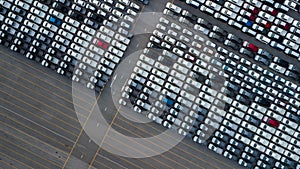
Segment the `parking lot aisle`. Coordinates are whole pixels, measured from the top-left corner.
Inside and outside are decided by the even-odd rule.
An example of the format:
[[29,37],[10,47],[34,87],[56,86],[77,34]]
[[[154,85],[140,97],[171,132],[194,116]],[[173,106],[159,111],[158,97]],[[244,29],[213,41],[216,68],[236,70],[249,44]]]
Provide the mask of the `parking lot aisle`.
[[[188,147],[189,149],[196,150],[197,153],[193,154],[191,152],[181,149],[180,148],[176,146],[175,148],[178,149],[183,152],[186,153],[191,156],[197,159],[198,160],[202,161],[206,163],[208,162],[206,161],[205,161],[201,158],[203,157],[198,155],[201,154],[202,154],[210,158],[212,158],[216,161],[221,164],[225,167],[225,166],[230,168],[231,166],[210,155],[209,154],[204,152],[199,149],[198,150],[195,146],[185,143],[186,142],[181,142],[183,145]],[[118,118],[118,120],[123,121],[119,123],[126,123],[126,125],[134,127],[136,129],[128,130],[128,132],[136,131],[135,132],[135,133],[139,130],[144,133],[149,133],[149,129],[153,130],[157,132],[162,132],[156,128],[156,127],[151,124],[153,123],[147,124],[149,123],[144,124],[142,124],[146,126],[144,128],[138,127],[137,127],[134,125],[133,125],[126,120],[125,120],[122,118]],[[166,139],[176,139],[171,136],[170,135],[166,135]],[[217,166],[215,166],[210,163],[207,164],[214,166],[212,167],[220,168]],[[135,117],[131,116],[132,119],[135,119]],[[168,144],[167,142],[164,143]],[[176,132],[175,129],[174,132]],[[155,123],[154,125],[156,125]],[[162,141],[164,141],[163,139]],[[146,129],[148,130],[145,130]],[[167,138],[168,137],[170,138]]]
[[[9,84],[15,83],[19,88],[19,85],[21,79],[22,81],[22,86],[31,92],[39,95],[43,97],[44,97],[51,92],[54,96],[50,97],[46,97],[48,98],[45,100],[50,100],[72,111],[75,111],[70,107],[73,107],[73,101],[72,103],[71,98],[69,99],[67,99],[68,96],[66,95],[62,96],[57,94],[57,92],[53,92],[49,90],[49,89],[36,84],[26,79],[22,76],[13,72],[9,72],[8,74],[7,72],[1,75],[4,79],[2,80],[6,79]],[[84,110],[88,111],[86,107],[83,107],[84,104],[80,105],[76,104],[76,107],[80,108]],[[13,78],[17,78],[19,81],[14,80]],[[0,71],[5,71],[7,70],[2,70],[0,67]],[[82,114],[79,115],[84,117],[86,117]]]
[[[10,85],[0,83],[4,88],[2,88],[7,90],[5,91],[11,91],[14,93],[18,93],[18,95],[22,96],[29,99],[35,103],[39,104],[44,107],[48,108],[50,111],[47,112],[42,110],[41,108],[37,108],[37,110],[39,110],[44,113],[47,114],[53,118],[75,129],[79,130],[80,128],[76,117],[69,116],[68,114],[72,114],[75,112],[70,109],[70,108],[53,101],[54,100],[48,99],[43,94],[41,97],[39,93],[32,92],[28,92],[31,90],[26,90],[26,87],[24,86],[19,87],[17,91],[17,89],[13,87],[15,85],[13,81]],[[43,100],[48,100],[47,104],[42,101]],[[38,99],[35,98],[40,98]]]
[[[104,142],[109,133],[109,131],[113,124],[115,120],[118,115],[118,113],[119,111],[117,111],[112,119],[112,120],[104,136],[103,137],[103,138],[100,144],[99,145],[97,150],[91,162],[90,163],[89,169],[91,166],[92,166],[96,158],[100,152],[100,151],[102,147],[102,145]],[[128,146],[124,144],[123,146],[128,147]],[[146,164],[150,166],[152,165],[150,164]],[[133,148],[131,147],[131,149],[135,149]],[[159,162],[161,161],[157,161],[155,162]],[[119,110],[119,108],[117,109]],[[162,164],[164,164],[163,162]],[[143,165],[144,167],[144,164]]]
[[[45,107],[43,107],[37,103],[33,102],[29,100],[26,103],[24,100],[10,94],[9,95],[9,91],[13,91],[6,86],[1,86],[7,91],[0,91],[1,94],[7,99],[11,100],[10,104],[15,105],[22,105],[23,113],[27,112],[26,116],[27,118],[27,115],[32,117],[32,118],[36,117],[36,120],[40,121],[40,125],[44,123],[41,121],[47,122],[53,126],[54,127],[59,128],[69,134],[75,136],[79,131],[78,127],[77,129],[72,126],[66,122],[65,121],[69,119],[63,119],[56,117],[59,115],[52,115],[56,113],[50,110]],[[24,98],[24,99],[28,99],[29,98],[23,96],[22,94],[17,93],[15,94]],[[25,113],[21,115],[25,116]],[[29,110],[34,110],[32,111],[27,111]]]
[[[1,49],[0,54],[1,55],[5,57],[1,57],[1,67],[7,67],[7,69],[9,69],[16,70],[11,67],[12,66],[20,70],[21,70],[30,76],[30,80],[31,79],[33,78],[32,74],[36,78],[48,85],[57,89],[66,94],[69,94],[68,91],[71,91],[72,86],[70,80],[63,76],[59,76],[58,74],[53,71],[49,71],[49,69],[45,68],[44,68],[40,65],[25,58],[20,54],[12,52],[5,48],[0,48]],[[78,88],[78,91],[82,96],[87,97],[91,97],[79,89]],[[85,99],[77,98],[80,99],[84,102]],[[28,67],[29,69],[21,69],[25,67],[25,68]],[[2,52],[2,51],[6,51],[7,53]],[[16,55],[18,56],[19,55],[21,57],[16,57]],[[61,86],[57,86],[58,83]]]
[[[83,137],[88,137],[85,134],[84,130],[90,119],[93,113],[94,109],[98,102],[102,92],[104,88],[102,88],[97,97],[95,101],[95,104],[94,102],[90,112],[82,126],[82,128],[77,136],[77,137],[74,144],[73,145],[65,161],[63,167],[62,165],[62,169],[66,168],[67,164],[71,161],[69,161],[71,156],[72,156],[74,151],[76,147],[80,149],[80,147],[76,144],[79,144],[79,142],[82,136]],[[92,154],[90,151],[89,154]]]
[[0,118],[0,122],[8,124],[12,124],[15,128],[17,130],[26,132],[29,135],[31,135],[38,139],[63,151],[69,151],[70,148],[69,148],[72,143],[72,140],[67,139],[69,138],[62,137],[54,132],[43,126],[37,125],[35,124],[37,123],[31,123],[30,121],[23,118],[19,116],[17,116],[13,113],[1,108]]
[[[57,166],[61,166],[63,163],[65,156],[64,158],[62,154],[55,153],[55,150],[52,149],[52,147],[47,147],[47,145],[43,144],[41,144],[31,139],[27,140],[26,139],[24,136],[19,133],[17,133],[21,135],[17,135],[8,127],[4,126],[3,129],[1,127],[0,132],[2,134],[0,134],[4,139],[5,141],[12,142],[17,145],[22,145],[22,149],[29,150],[28,152],[29,152],[37,156],[42,157],[51,163],[57,165]],[[67,154],[63,155],[66,156],[66,155]]]
[[6,169],[13,168],[32,169],[33,169],[33,168],[26,164],[20,161],[15,158],[1,152],[0,153],[1,162],[0,164],[0,168]]
[[[149,132],[152,132],[147,130],[145,130],[140,127],[135,127],[137,126],[133,125],[126,120],[125,120],[121,117],[116,120],[119,120],[115,122],[113,126],[119,130],[124,132],[128,134],[126,135],[133,135],[133,137],[145,137],[146,134],[147,136]],[[182,159],[182,163],[191,165],[191,167],[199,167],[197,163],[197,161],[192,162],[190,159],[185,158],[185,157],[173,152],[174,151],[173,149],[180,149],[178,150],[182,152],[180,153],[185,153],[192,157],[196,158],[198,161],[199,163],[199,160],[202,164],[205,163],[209,165],[214,168],[220,168],[209,163],[203,160],[199,157],[190,153],[185,150],[179,148],[175,146],[174,148],[166,153],[171,155],[160,155],[160,158],[165,158],[172,161],[173,158],[171,159],[168,157],[172,157],[176,158],[176,162],[175,162],[177,165],[177,161],[181,161]],[[126,123],[127,128],[125,128],[118,124],[119,123]],[[167,145],[170,144],[164,140],[159,140],[162,142]],[[149,142],[149,147],[154,143]],[[152,145],[154,146],[158,146],[159,148],[159,145]],[[138,133],[144,133],[142,134],[136,134]],[[148,126],[144,128],[147,128],[148,130]],[[152,136],[150,137],[156,137],[154,136],[156,135]]]

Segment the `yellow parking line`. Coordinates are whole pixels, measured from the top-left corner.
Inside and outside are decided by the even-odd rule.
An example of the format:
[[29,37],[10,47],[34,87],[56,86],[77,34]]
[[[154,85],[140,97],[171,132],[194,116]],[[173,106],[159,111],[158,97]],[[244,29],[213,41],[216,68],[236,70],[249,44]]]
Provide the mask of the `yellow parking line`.
[[[175,148],[177,148],[185,153],[190,155],[197,159],[202,161],[203,162],[208,164],[210,165],[212,164],[208,163],[202,159],[195,155],[190,153],[187,151],[178,147]],[[124,120],[121,118],[119,118],[120,120],[128,124],[128,125],[132,125],[131,126],[136,128],[135,126],[125,120]],[[147,131],[143,129],[139,128],[136,129],[144,132],[147,133]],[[133,134],[135,133],[131,131],[124,128],[124,130],[125,130],[132,133]],[[168,144],[168,142],[166,142],[163,140],[160,141],[167,143],[165,144]],[[219,168],[219,167],[212,165],[212,167]],[[172,153],[174,152],[169,152],[171,153],[177,156],[179,155]],[[164,133],[164,135],[171,137],[171,136],[168,135]],[[190,160],[185,159],[188,161]],[[194,162],[189,161],[192,163]]]
[[[41,101],[42,100],[44,100],[41,98],[45,98],[45,100],[52,100],[43,96],[38,99],[35,98],[27,94],[21,90],[18,90],[6,84],[4,84],[0,82],[0,85],[5,86],[8,88],[9,88],[17,93],[19,93],[23,95],[40,104],[51,109],[61,115],[66,117],[71,120],[73,120],[74,124],[75,123],[79,120],[77,118],[70,116],[60,110],[58,110],[56,106],[50,106]],[[79,130],[81,128],[72,125],[68,123],[67,123],[59,118],[56,117],[51,114],[51,115],[51,116],[60,121],[61,121],[66,124],[74,128]],[[74,112],[74,110],[73,110],[68,107],[57,102],[53,102],[56,103],[62,107],[68,109],[72,112]],[[21,87],[28,88],[24,86],[23,86]],[[50,115],[50,114],[49,114],[45,112],[46,114]],[[71,123],[73,122],[68,121]]]
[[[68,154],[64,152],[53,146],[48,144],[49,143],[43,142],[42,142],[34,137],[31,136],[26,133],[23,133],[25,132],[19,130],[12,126],[8,125],[4,123],[2,123],[4,125],[10,128],[12,128],[17,131],[29,137],[33,140],[35,140],[44,144],[54,149],[58,152],[66,154]],[[6,132],[8,131],[2,130],[3,133],[7,133],[7,134],[19,139],[20,140],[21,140],[30,145],[37,148],[37,149],[41,149],[40,150],[45,152],[54,157],[56,157],[49,153],[46,151],[39,148],[41,147],[38,147],[29,142],[28,141],[30,140],[25,140],[20,137],[18,137],[14,134]],[[61,160],[63,159],[58,159]],[[1,128],[0,130],[1,132]],[[1,121],[0,123],[1,124]]]
[[[92,160],[88,169],[90,169],[90,168],[92,165],[97,155],[97,153],[98,155],[100,151],[104,142],[105,138],[106,138],[111,127],[115,120],[118,115],[120,109],[120,105],[118,109],[118,110],[115,114],[115,115],[112,120],[102,140]],[[159,162],[161,161],[157,161],[160,163],[164,165],[166,164]],[[131,146],[125,145],[123,145],[129,147]],[[174,162],[176,163],[175,160]]]
[[[42,168],[48,168],[46,167],[42,164],[41,164],[36,161],[34,161],[34,160],[29,158],[29,157],[19,153],[20,152],[14,151],[16,150],[9,149],[5,146],[1,144],[0,143],[0,147],[4,149],[6,149],[14,153],[14,154],[18,154],[18,155],[23,157],[23,158],[28,160],[32,162],[33,163],[37,164],[38,165]],[[48,169],[50,169],[49,167]]]
[[[28,64],[28,65],[25,66],[27,66],[44,75],[49,78],[54,80],[55,82],[55,80],[65,85],[65,86],[72,87],[72,85],[70,85],[60,80],[53,77],[46,73],[41,71],[41,70],[35,68]],[[21,69],[21,68],[9,63],[3,60],[0,61],[11,66],[17,69],[21,70],[27,74],[32,76],[29,72],[23,69]],[[17,62],[21,63],[21,64],[26,65],[23,62],[21,62],[17,59],[15,57],[11,57],[11,56],[4,53],[0,51],[0,54],[2,54],[12,58],[13,59]],[[50,83],[47,83],[51,86],[60,90],[63,92],[68,94],[68,92],[67,92],[61,88],[58,87]],[[83,95],[90,97],[89,95],[79,90],[79,92]],[[34,77],[46,83],[44,80],[36,76]],[[51,68],[47,68],[48,72],[50,69]]]
[[62,168],[63,169],[65,168],[67,163],[71,156],[74,150],[74,149],[80,138],[80,137],[82,134],[85,128],[85,127],[91,116],[91,113],[92,115],[94,109],[97,104],[102,92],[105,89],[103,88],[102,88],[99,94],[96,99],[95,103],[94,103],[92,108],[86,120],[83,125],[81,130],[77,136],[77,138],[74,144],[71,149],[71,150],[68,155],[66,160],[65,160],[64,164]]
[[[111,126],[113,123],[118,114],[118,111],[117,111],[114,116],[107,130],[106,131],[106,132],[99,146],[98,147],[98,148],[91,162],[90,163],[89,167],[87,168],[90,169],[97,155],[101,148],[106,136],[107,136],[109,129],[110,131]],[[120,106],[118,109],[119,111]]]
[[[10,160],[15,161],[29,168],[32,168],[33,169],[33,167],[31,167],[27,164],[26,164],[23,162],[16,159],[15,158],[1,152],[0,153],[1,155],[6,157],[7,158],[12,159]],[[1,162],[5,162],[3,160],[3,158]]]
[[[54,92],[52,92],[46,88],[36,84],[29,80],[24,78],[25,77],[21,76],[18,74],[11,72],[9,73],[11,73],[16,77],[17,77],[29,83],[33,84],[34,87],[40,88],[46,91],[48,91],[55,96],[66,101],[79,107],[82,109],[89,111],[85,108],[81,106],[83,105],[80,105],[73,103],[73,101],[61,96]],[[6,75],[6,79],[15,83],[15,81],[14,81],[10,79],[9,80],[7,76]],[[33,92],[38,93],[34,91],[36,90],[30,90]],[[87,103],[89,102],[85,102],[83,103]],[[24,87],[26,86],[21,85]],[[28,87],[25,88],[29,89]]]
[[20,145],[18,145],[13,142],[12,142],[9,140],[5,138],[0,138],[0,139],[9,143],[15,146],[16,148],[24,150],[24,152],[29,152],[25,154],[28,154],[29,153],[46,161],[49,163],[50,163],[58,167],[61,167],[56,163],[55,163],[52,161],[51,161],[44,157],[40,155],[36,154],[33,152],[32,152]]
[[18,121],[12,119],[12,118],[2,115],[2,113],[0,113],[0,115],[4,116],[3,119],[5,118],[8,119],[21,126],[25,128],[24,129],[26,128],[26,130],[31,130],[40,135],[43,136],[49,140],[53,140],[52,141],[57,143],[65,147],[66,147],[66,145],[62,143],[57,140],[53,139],[53,138],[46,135],[38,131],[33,129],[33,128],[30,127],[30,128],[27,126],[23,124]]
[[[22,106],[21,108],[19,105],[14,104],[12,105],[16,107],[17,107],[25,112],[26,112],[42,120],[43,121],[44,121],[49,124],[50,124],[55,127],[60,129],[72,135],[76,136],[77,135],[57,125],[57,123],[53,123],[49,121],[44,119],[45,118],[41,118],[37,115],[33,113],[28,111],[29,110],[25,110]],[[0,98],[3,102],[5,102],[9,104],[12,104],[12,103],[7,101],[7,100]],[[19,99],[15,97],[14,97],[12,98]],[[23,102],[26,104],[28,103]],[[5,92],[4,92],[4,93],[8,94]],[[9,95],[9,96],[13,97],[10,95]],[[31,106],[30,104],[29,106]]]

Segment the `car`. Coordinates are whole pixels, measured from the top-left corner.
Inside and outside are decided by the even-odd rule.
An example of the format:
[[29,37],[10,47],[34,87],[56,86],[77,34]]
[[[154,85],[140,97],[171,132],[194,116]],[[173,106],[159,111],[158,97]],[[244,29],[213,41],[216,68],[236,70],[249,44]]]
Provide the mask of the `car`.
[[215,151],[217,154],[222,154],[223,153],[223,149],[215,146],[211,143],[208,145],[208,149]]
[[277,17],[283,20],[284,21],[285,21],[290,24],[295,20],[290,16],[281,12],[280,11],[277,15]]
[[226,39],[224,42],[224,45],[231,47],[233,50],[238,50],[239,47],[236,43],[236,42]]
[[294,50],[298,50],[299,46],[299,45],[290,40],[286,39],[284,39],[283,42],[284,45]]
[[278,128],[278,126],[281,124],[276,120],[267,116],[264,116],[262,120],[263,121],[267,123],[268,124],[273,127]]
[[284,46],[280,43],[274,42],[276,41],[271,41],[270,46],[279,50],[284,51],[286,47]]
[[217,19],[219,19],[224,22],[227,22],[229,18],[228,17],[217,12],[214,14],[214,17]]
[[256,39],[266,44],[269,44],[271,40],[271,39],[261,34],[257,34],[255,37]]
[[218,34],[214,32],[210,32],[208,35],[208,37],[218,41],[218,42],[223,43],[224,41],[224,37],[219,35],[220,34]]
[[254,58],[255,56],[255,54],[251,51],[247,49],[243,48],[242,47],[239,51],[239,52],[248,56],[249,57]]
[[[221,13],[222,13],[227,17],[232,18],[230,19],[235,19],[237,17],[237,13],[234,12],[228,9],[224,8],[222,8]],[[226,21],[229,19],[225,20]]]
[[267,66],[270,64],[270,61],[267,59],[259,55],[256,55],[254,58],[254,60],[258,61]]
[[204,19],[199,17],[197,20],[197,24],[198,24],[208,29],[212,29],[213,25],[211,23]]
[[181,13],[182,9],[176,5],[173,4],[169,2],[166,4],[166,8],[171,10],[176,13],[179,14]]
[[201,5],[200,10],[210,15],[213,15],[214,14],[214,10],[203,5]]

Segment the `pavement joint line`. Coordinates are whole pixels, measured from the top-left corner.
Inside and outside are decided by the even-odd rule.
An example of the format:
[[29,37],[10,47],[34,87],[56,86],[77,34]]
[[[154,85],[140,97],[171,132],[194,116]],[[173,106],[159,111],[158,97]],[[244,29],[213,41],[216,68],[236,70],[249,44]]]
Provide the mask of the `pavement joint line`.
[[[58,158],[54,155],[45,150],[43,150],[39,147],[38,147],[27,141],[23,139],[20,139],[22,138],[16,136],[15,134],[7,132],[7,131],[0,129],[0,130],[2,133],[6,133],[6,135],[11,135],[9,136],[16,139],[13,140],[17,139],[35,148],[40,151],[44,152],[44,153],[49,155],[55,158],[55,159],[59,159],[56,161],[63,161],[63,159],[60,159]],[[35,155],[39,155],[38,154],[32,151],[29,151],[33,154]],[[7,140],[9,139],[4,139]]]
[[[1,62],[5,62],[5,63],[10,65],[18,69],[23,71],[25,73],[29,75],[31,75],[27,70],[26,72],[23,68],[22,70],[21,68],[11,64],[5,61],[1,60]],[[50,83],[47,83],[49,85],[65,93],[67,93],[66,91],[61,88],[57,87],[57,86]],[[46,83],[46,82],[40,78],[36,76],[36,78]],[[86,101],[84,99],[77,97],[75,97],[82,101]],[[32,67],[30,68],[37,70],[38,72],[39,70],[31,66],[28,67]],[[1,52],[0,50],[0,53],[1,54],[4,54],[2,53]],[[64,82],[60,81],[58,81],[62,83]],[[38,86],[40,85],[34,84]],[[8,55],[7,55],[7,56],[11,57]],[[51,77],[53,76],[48,76]],[[4,55],[6,55],[5,53]],[[12,72],[11,70],[10,72]],[[42,73],[44,73],[43,71]],[[55,80],[57,80],[56,78]],[[69,86],[68,84],[67,86]]]
[[[179,163],[173,159],[172,159],[165,155],[161,154],[159,155],[166,159],[175,163],[178,165],[182,166],[180,167],[184,167],[187,168],[184,166],[180,163]],[[177,153],[171,153],[174,154],[179,157],[183,159],[181,160],[187,161],[191,164],[196,165],[192,163],[192,162],[187,159],[183,157],[181,157],[178,155],[175,154]],[[131,131],[129,130],[128,130],[121,126],[117,124],[114,125],[120,128],[121,128],[126,131]],[[151,142],[152,141],[146,141],[149,142],[151,144],[156,145],[154,146],[160,147],[160,146]],[[154,160],[157,161],[159,163],[166,165],[168,165],[158,160]],[[150,148],[146,146],[143,146],[150,150],[154,152],[156,152]],[[142,136],[134,133],[131,133],[136,136],[140,137]],[[134,147],[129,146],[125,145],[124,143],[124,146],[128,146],[126,147],[133,149]],[[138,144],[143,145],[137,142],[135,143]],[[166,166],[169,168],[170,168],[170,166]]]
[[[22,134],[27,136],[28,137],[29,137],[38,142],[43,142],[41,140],[30,135],[12,126],[8,124],[3,124],[7,126],[5,127],[11,128],[15,130],[19,133],[23,133]],[[50,147],[56,150],[58,152],[59,150],[61,154],[64,154],[64,152],[66,156],[66,153],[65,152],[61,150],[56,147],[55,147],[52,145],[48,143],[43,143]]]
[[71,150],[66,159],[63,166],[62,165],[62,169],[66,169],[65,168],[73,152],[75,147],[79,140],[79,139],[83,132],[85,127],[91,116],[95,107],[97,104],[102,92],[103,92],[104,88],[104,86],[99,93],[94,104],[93,105],[91,110],[85,122],[82,127],[82,128],[75,141],[75,142],[72,147]]
[[[19,125],[28,129],[31,129],[32,131],[37,133],[49,139],[49,140],[53,140],[52,141],[62,145],[63,146],[64,146],[66,145],[62,143],[57,141],[57,140],[54,139],[46,135],[45,135],[42,133],[31,128],[30,128],[27,126],[19,122],[14,120],[14,119],[11,118],[6,116],[6,118],[14,122]],[[6,115],[1,115],[4,116]]]
[[[22,110],[42,120],[43,121],[50,123],[48,124],[52,124],[52,125],[57,127],[58,128],[59,128],[64,131],[72,135],[76,136],[77,135],[71,132],[72,131],[66,130],[67,129],[60,127],[62,126],[57,126],[57,124],[55,124],[45,118],[41,118],[36,114],[33,113],[29,111],[24,109],[25,108],[21,108],[21,110]],[[34,109],[49,115],[49,114],[42,110],[36,107],[31,104],[28,103],[23,100],[16,97],[4,91],[0,91],[0,93],[3,93],[16,100],[18,100],[18,101],[23,103],[33,108]],[[50,116],[53,118],[57,120],[59,119],[54,118],[54,116]],[[1,98],[0,99],[3,100],[7,102],[7,101]],[[15,105],[17,104],[12,104]],[[61,121],[63,120],[58,120]],[[65,124],[67,124],[66,122]]]
[[[6,87],[11,89],[31,99],[32,100],[37,102],[46,107],[47,107],[52,110],[59,114],[64,116],[65,117],[69,118],[71,120],[76,121],[77,119],[72,117],[68,115],[67,115],[60,110],[57,109],[57,107],[51,106],[42,102],[38,99],[34,98],[31,96],[27,94],[20,90],[18,90],[12,87],[7,85],[0,82],[1,85],[6,86]],[[75,110],[69,109],[71,108],[64,106],[66,105],[62,105],[62,104],[52,100],[53,99],[48,99],[55,104],[59,105],[63,108],[68,109],[73,112]],[[81,128],[77,127],[76,127],[71,124],[65,122],[58,118],[58,119],[54,116],[53,118],[57,119],[57,120],[61,121],[65,124],[69,126],[79,130]],[[43,96],[39,98],[46,97],[38,93],[36,94]],[[24,86],[21,86],[28,89],[30,89]],[[49,113],[44,112],[47,114]],[[82,117],[86,118],[85,116]],[[8,78],[4,77],[5,78],[7,79]]]
[[122,106],[119,106],[116,113],[115,114],[107,130],[106,131],[105,135],[104,135],[102,140],[93,158],[91,162],[90,163],[89,167],[87,168],[89,169],[93,166],[92,165],[94,162],[96,158],[96,157],[100,150],[109,131],[116,118],[119,113],[119,111],[121,107]]
[[14,148],[17,148],[19,150],[23,150],[28,153],[33,154],[31,155],[36,156],[43,160],[48,162],[49,163],[50,163],[55,166],[59,167],[59,164],[54,162],[55,161],[52,161],[48,159],[43,156],[39,156],[41,155],[34,153],[36,152],[30,151],[23,146],[18,144],[18,145],[14,142],[13,142],[6,138],[0,138],[1,141],[2,139],[1,143],[2,141],[7,142],[14,146]]
[[[206,153],[202,152],[204,151],[199,151],[198,149],[196,150],[204,154],[209,157],[211,157],[211,156]],[[214,157],[211,158],[213,158],[219,162],[223,162],[219,160],[214,158]],[[145,130],[138,128],[140,130],[146,132]],[[217,166],[212,166],[218,168],[219,169],[221,169]],[[127,122],[124,121],[125,120],[119,119],[121,120],[125,122],[126,124]],[[152,128],[157,131],[155,128],[151,127]],[[168,135],[166,135],[170,137],[172,136]],[[189,152],[184,151],[184,152],[189,153]],[[121,112],[123,112],[122,109]],[[128,123],[130,125],[132,126],[132,125]],[[129,131],[128,129],[127,131]],[[200,160],[202,160],[201,158]],[[210,164],[209,162],[208,164]]]
[[[136,166],[136,168],[141,168],[142,169],[142,168],[133,162],[128,160],[126,160],[126,158],[121,156],[117,157],[119,158],[123,161],[124,161],[133,166]],[[114,149],[115,147],[112,146],[108,144],[107,146],[109,146]],[[102,154],[97,154],[100,155]],[[96,159],[95,161],[97,161]],[[123,152],[124,152],[124,151],[123,150]]]
[[[112,162],[113,163],[118,165],[122,167],[123,168],[128,168],[122,165],[123,164],[117,163],[117,162],[110,159],[100,154],[97,155],[101,157],[102,157],[107,160]],[[99,163],[96,159],[95,162]]]
[[[48,91],[46,88],[36,84],[26,79],[21,76],[16,75],[18,74],[12,73],[13,74],[17,77],[22,79],[30,83],[43,89],[46,91]],[[52,94],[68,102],[68,103],[72,103],[71,101],[61,96],[56,94],[57,93],[52,92]],[[78,106],[87,111],[88,111],[88,110],[80,105],[78,105]],[[2,76],[10,81],[14,81],[2,75],[0,76]],[[82,116],[86,118],[87,117],[82,114],[79,114]],[[28,90],[29,88],[23,85],[23,87],[27,88]],[[37,93],[40,95],[42,94]],[[53,102],[55,102],[54,100]],[[69,107],[68,109],[70,109]]]
[[60,134],[45,127],[25,117],[15,112],[14,111],[7,108],[1,105],[0,106],[0,107],[20,117],[40,127],[50,132],[63,138],[68,141],[73,142],[73,140],[71,140],[68,138]]
[[0,149],[1,147],[15,153],[16,154],[17,154],[25,159],[28,159],[28,161],[32,161],[32,163],[34,163],[41,167],[47,168],[44,166],[44,165],[30,158],[29,157],[22,154],[16,151],[17,150],[10,149],[7,147],[0,144]]
[[[23,162],[18,160],[19,159],[15,159],[15,158],[1,152],[0,153],[1,154],[4,156],[6,156],[6,158],[8,158],[12,160],[13,161],[17,161],[17,162],[22,164],[23,165],[29,167],[27,168],[31,168],[34,169],[30,166],[29,166]],[[3,159],[2,162],[4,162]]]
[[[11,58],[17,62],[18,62],[27,66],[39,72],[44,75],[45,75],[50,78],[60,82],[66,86],[71,87],[73,86],[71,85],[70,85],[60,80],[55,78],[44,72],[28,64],[26,64],[22,62],[21,62],[17,59],[15,57],[11,57],[9,54],[5,53],[4,54],[1,50],[0,53],[1,54],[2,54],[6,56]],[[57,88],[61,90],[66,93],[66,91],[50,83],[47,84],[51,84],[50,85]],[[87,96],[90,96],[85,93],[81,91],[79,91],[83,94]],[[22,69],[21,70],[22,70],[28,74],[30,74],[29,72],[25,71]],[[7,63],[11,65],[13,65],[7,62],[5,63]],[[0,60],[3,62],[4,62],[6,61]],[[20,67],[16,67],[18,68],[20,69]],[[36,63],[38,62],[33,62]],[[48,68],[47,70],[49,70]],[[38,79],[40,79],[39,77]]]

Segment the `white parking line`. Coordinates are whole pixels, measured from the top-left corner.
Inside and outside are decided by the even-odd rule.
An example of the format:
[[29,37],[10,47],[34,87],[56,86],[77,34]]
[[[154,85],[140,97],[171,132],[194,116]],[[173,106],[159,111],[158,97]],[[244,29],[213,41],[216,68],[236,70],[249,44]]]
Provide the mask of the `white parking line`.
[[118,75],[116,74],[113,78],[113,79],[110,86],[111,88],[115,80]]
[[138,48],[140,44],[138,43],[136,46],[136,48]]
[[52,133],[59,136],[60,137],[65,138],[63,139],[70,141],[68,142],[74,143],[74,140],[72,140],[54,131],[39,124],[19,114],[1,105],[0,106],[0,107],[20,117],[40,127],[45,129],[46,130],[47,130]]

